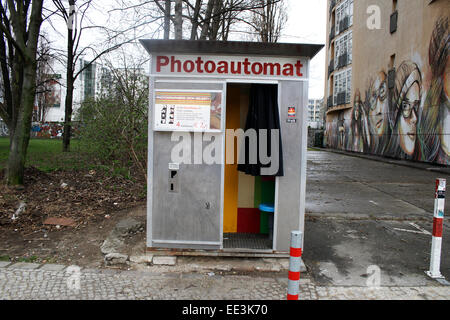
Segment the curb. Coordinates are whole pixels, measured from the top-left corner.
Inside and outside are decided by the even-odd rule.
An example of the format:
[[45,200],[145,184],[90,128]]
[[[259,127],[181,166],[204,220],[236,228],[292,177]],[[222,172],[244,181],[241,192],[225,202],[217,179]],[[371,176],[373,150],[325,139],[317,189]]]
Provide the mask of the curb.
[[54,271],[61,271],[68,267],[64,265],[54,264],[42,264],[36,263],[18,262],[4,261],[0,261],[0,269],[17,270],[33,270]]
[[[20,262],[0,261],[0,269],[29,271],[49,271],[56,272],[63,271],[69,266],[56,264],[46,264],[30,263]],[[286,272],[289,270],[281,267],[275,268],[268,266],[237,266],[225,269],[219,266],[219,267],[212,266],[212,267],[203,269],[207,271],[219,272],[223,271],[243,273],[252,272]],[[80,270],[89,273],[109,273],[114,274],[118,272],[118,270],[106,268],[107,269],[99,268],[84,268],[80,267]],[[172,261],[163,261],[152,265],[159,266],[176,266],[176,259],[170,259]],[[302,259],[300,259],[300,271],[307,273],[307,268]],[[173,258],[175,257],[170,257],[160,256],[163,258]],[[139,264],[146,264],[144,263],[136,263]]]
[[314,147],[314,149],[318,151],[329,152],[345,155],[353,157],[361,158],[369,160],[407,167],[432,172],[436,172],[441,173],[446,175],[450,175],[450,168],[438,166],[434,164],[428,163],[422,163],[410,162],[407,160],[396,160],[389,158],[382,157],[370,155],[356,153],[344,151],[333,149]]

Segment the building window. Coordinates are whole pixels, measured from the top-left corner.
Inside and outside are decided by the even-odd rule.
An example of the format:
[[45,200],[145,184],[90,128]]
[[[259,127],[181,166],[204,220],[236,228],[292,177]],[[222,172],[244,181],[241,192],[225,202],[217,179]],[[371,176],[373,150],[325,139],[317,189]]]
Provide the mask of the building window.
[[352,77],[352,69],[350,68],[336,74],[334,80],[334,96],[333,94],[334,101],[334,105],[341,105],[350,103],[351,99]]
[[336,10],[335,28],[335,34],[338,35],[340,31],[339,28],[339,24],[341,20],[342,8],[343,7],[338,7]]
[[[337,35],[342,32],[349,27],[353,25],[353,12],[354,0],[348,0],[341,2],[341,4],[336,8],[335,29],[335,34]],[[346,24],[345,22],[342,29],[341,28],[341,22],[346,19],[348,19],[347,20]]]
[[[349,32],[344,35],[336,39],[335,44],[335,58],[334,58],[336,69],[344,67],[352,62],[352,32]],[[342,55],[346,55],[348,56],[341,61],[340,61],[339,57],[344,56]]]
[[352,32],[350,32],[348,36],[347,48],[348,58],[349,64],[352,63]]
[[351,92],[352,74],[352,69],[348,69],[350,70],[347,70],[346,85],[346,102],[347,104],[350,103],[351,99]]
[[352,26],[353,24],[353,12],[354,4],[354,0],[350,0],[349,9],[349,26]]
[[335,75],[334,79],[334,83],[333,100],[333,105],[337,105],[337,99],[338,89],[338,85],[340,77],[340,75]]

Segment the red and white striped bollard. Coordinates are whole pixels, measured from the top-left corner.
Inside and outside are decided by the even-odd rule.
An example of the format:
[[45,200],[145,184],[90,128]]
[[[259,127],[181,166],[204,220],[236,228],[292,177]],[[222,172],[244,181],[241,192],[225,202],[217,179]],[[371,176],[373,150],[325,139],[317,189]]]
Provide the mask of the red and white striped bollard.
[[287,300],[299,300],[299,292],[300,270],[301,266],[302,244],[302,232],[298,231],[292,231],[291,234],[290,257],[289,264],[288,291],[287,296]]
[[431,251],[430,266],[430,270],[426,272],[428,276],[434,279],[444,278],[440,272],[441,251],[442,241],[443,223],[444,215],[445,197],[446,183],[446,179],[436,179],[435,203],[434,207],[433,224],[432,242]]

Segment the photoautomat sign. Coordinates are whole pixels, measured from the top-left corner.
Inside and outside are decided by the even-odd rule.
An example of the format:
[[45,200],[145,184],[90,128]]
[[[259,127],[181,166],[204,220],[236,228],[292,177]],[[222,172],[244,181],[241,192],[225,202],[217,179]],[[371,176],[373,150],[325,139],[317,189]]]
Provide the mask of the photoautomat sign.
[[168,91],[155,91],[155,117],[154,130],[179,131],[207,131],[212,132],[221,130],[222,100],[222,92],[200,92]]
[[212,77],[217,78],[243,78],[254,77],[265,79],[306,80],[308,76],[308,59],[300,57],[288,58],[255,57],[235,56],[208,56],[206,57],[198,56],[162,54],[156,54],[152,60],[152,75]]

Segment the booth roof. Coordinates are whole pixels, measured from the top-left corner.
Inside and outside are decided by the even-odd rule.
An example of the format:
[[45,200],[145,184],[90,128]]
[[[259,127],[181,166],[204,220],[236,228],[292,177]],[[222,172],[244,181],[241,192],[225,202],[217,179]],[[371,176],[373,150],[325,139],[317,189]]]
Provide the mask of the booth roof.
[[207,54],[230,55],[251,55],[274,56],[300,56],[313,58],[325,45],[315,44],[280,43],[245,42],[235,41],[211,41],[197,40],[193,41],[189,40],[159,40],[141,39],[141,43],[149,53],[164,53],[187,54]]

